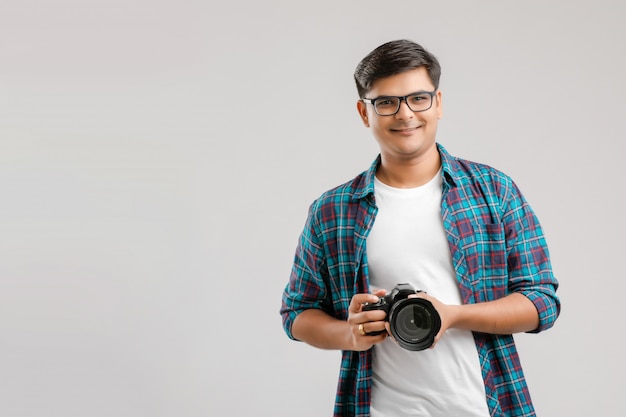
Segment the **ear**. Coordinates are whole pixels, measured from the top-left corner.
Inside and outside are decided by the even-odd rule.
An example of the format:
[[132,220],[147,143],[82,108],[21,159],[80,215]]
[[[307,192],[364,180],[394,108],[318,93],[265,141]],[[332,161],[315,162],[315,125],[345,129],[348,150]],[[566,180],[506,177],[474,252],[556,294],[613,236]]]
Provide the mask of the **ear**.
[[441,119],[443,115],[442,102],[442,95],[441,90],[438,90],[436,94],[437,100],[436,108],[437,112],[437,118],[440,119]]
[[370,127],[368,118],[367,109],[366,103],[358,99],[357,104],[357,110],[361,118],[363,123],[366,127]]

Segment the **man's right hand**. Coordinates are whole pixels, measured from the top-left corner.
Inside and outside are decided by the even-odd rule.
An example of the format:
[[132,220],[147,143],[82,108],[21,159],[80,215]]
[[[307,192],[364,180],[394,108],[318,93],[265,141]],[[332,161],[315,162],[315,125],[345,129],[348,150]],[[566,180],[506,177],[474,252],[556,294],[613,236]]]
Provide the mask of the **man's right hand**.
[[292,334],[296,339],[322,349],[332,349],[362,351],[368,350],[374,345],[383,341],[388,336],[386,331],[378,335],[370,335],[366,333],[385,330],[385,320],[386,314],[383,310],[363,311],[363,304],[367,302],[372,303],[378,302],[379,298],[386,294],[386,290],[377,290],[370,294],[358,294],[354,295],[349,306],[349,315],[347,320],[339,320],[318,309],[311,309],[303,311],[296,317],[292,327]]
[[[366,303],[377,303],[380,297],[386,295],[386,290],[380,289],[370,294],[357,294],[352,297],[349,309],[349,315],[347,321],[351,331],[353,349],[350,350],[361,351],[368,350],[374,345],[383,341],[387,336],[385,325],[386,312],[379,310],[363,311],[363,305]],[[375,335],[368,334],[373,332],[383,331],[381,334]]]

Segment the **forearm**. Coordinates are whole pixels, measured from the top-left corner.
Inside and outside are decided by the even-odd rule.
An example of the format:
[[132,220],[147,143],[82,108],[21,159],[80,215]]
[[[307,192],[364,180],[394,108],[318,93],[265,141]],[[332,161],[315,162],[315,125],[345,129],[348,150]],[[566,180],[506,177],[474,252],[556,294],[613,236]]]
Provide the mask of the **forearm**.
[[352,349],[352,339],[349,325],[346,321],[335,319],[321,310],[314,309],[310,309],[304,311],[298,315],[294,321],[292,328],[292,334],[297,339],[318,348],[325,349],[331,349],[348,350]]
[[522,294],[515,293],[501,299],[493,301],[474,304],[469,304],[457,306],[449,306],[450,327],[459,328],[479,332],[494,334],[511,334],[535,330],[539,325],[539,318],[537,310],[532,302]]

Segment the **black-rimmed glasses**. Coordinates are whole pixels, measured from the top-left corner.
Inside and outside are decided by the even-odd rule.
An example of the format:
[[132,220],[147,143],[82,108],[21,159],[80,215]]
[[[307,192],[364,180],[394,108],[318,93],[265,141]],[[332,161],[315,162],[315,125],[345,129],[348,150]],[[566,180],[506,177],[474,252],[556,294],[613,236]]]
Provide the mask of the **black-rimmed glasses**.
[[362,101],[373,105],[377,114],[381,116],[389,116],[394,115],[399,111],[402,100],[406,103],[410,110],[414,112],[420,112],[428,110],[432,107],[433,97],[437,90],[432,91],[421,91],[410,94],[406,96],[382,96],[371,99],[363,98]]

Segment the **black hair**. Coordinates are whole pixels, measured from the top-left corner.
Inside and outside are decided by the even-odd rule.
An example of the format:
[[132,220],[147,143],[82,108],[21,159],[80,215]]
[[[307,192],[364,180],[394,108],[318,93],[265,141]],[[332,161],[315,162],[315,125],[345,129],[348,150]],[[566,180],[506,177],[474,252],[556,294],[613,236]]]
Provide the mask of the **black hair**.
[[439,81],[441,73],[441,67],[436,57],[420,45],[410,40],[397,40],[388,42],[379,46],[362,59],[355,70],[354,77],[358,93],[360,98],[364,98],[366,93],[370,90],[373,84],[376,80],[401,73],[421,67],[425,67],[436,90],[439,86]]

